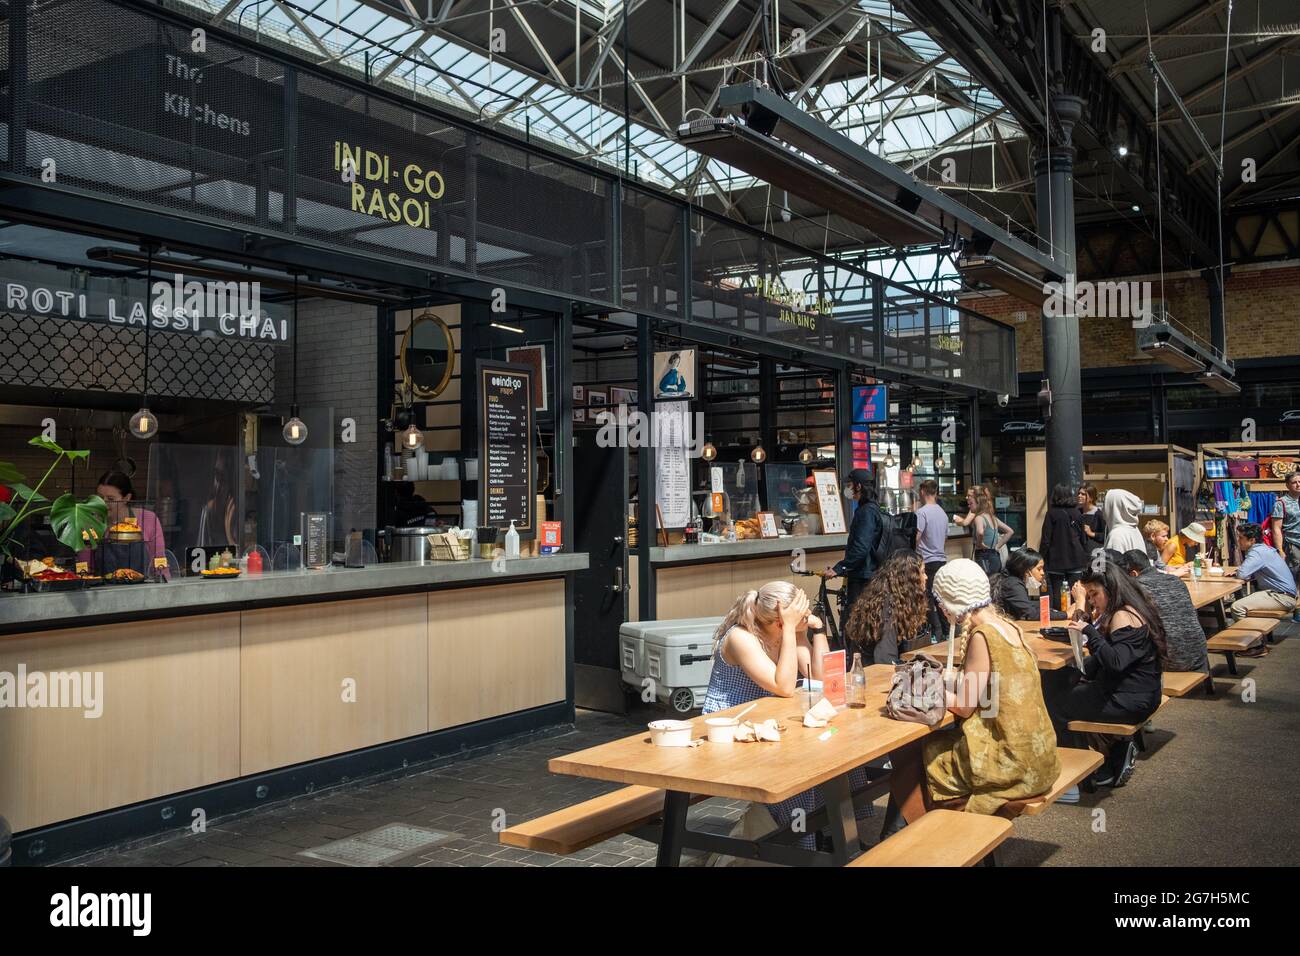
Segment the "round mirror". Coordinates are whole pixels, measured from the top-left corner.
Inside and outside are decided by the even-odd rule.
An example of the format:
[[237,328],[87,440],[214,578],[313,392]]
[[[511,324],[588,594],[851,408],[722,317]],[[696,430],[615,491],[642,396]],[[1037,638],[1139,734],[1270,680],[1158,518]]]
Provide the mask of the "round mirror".
[[414,396],[419,399],[432,399],[445,389],[453,372],[455,351],[450,329],[441,318],[429,311],[414,318],[403,336],[401,348],[401,364],[404,377],[410,382]]

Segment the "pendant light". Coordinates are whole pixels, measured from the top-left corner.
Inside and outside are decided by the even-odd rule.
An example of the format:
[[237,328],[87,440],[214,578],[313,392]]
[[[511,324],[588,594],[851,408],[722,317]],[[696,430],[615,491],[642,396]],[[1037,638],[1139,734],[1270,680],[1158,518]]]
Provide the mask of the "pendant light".
[[803,413],[803,436],[805,443],[804,448],[799,452],[798,459],[801,464],[808,465],[814,460],[816,456],[812,449],[806,444],[808,440],[808,409],[806,389],[807,389],[807,378],[805,375],[804,382]]
[[810,447],[804,447],[800,452],[798,457],[800,462],[805,465],[811,464],[815,458],[815,454]]
[[915,472],[921,470],[923,466],[923,461],[919,455],[915,455],[911,463],[911,470]]
[[716,459],[717,455],[717,449],[711,441],[705,443],[701,450],[701,457],[706,461],[710,462]]
[[283,426],[283,438],[289,445],[297,446],[306,441],[308,434],[307,425],[300,419],[297,399],[299,354],[298,349],[298,277],[295,272],[293,283],[293,340],[292,344],[293,362],[292,399],[290,419]]
[[936,473],[941,469],[945,467],[946,462],[942,455],[938,455],[934,460],[934,465]]
[[401,432],[401,443],[403,450],[412,451],[419,449],[424,443],[424,435],[413,422],[406,429]]
[[896,461],[891,453],[887,453],[883,463],[886,468],[890,468],[895,467]]
[[142,407],[130,418],[129,427],[131,434],[140,439],[149,439],[158,433],[158,418],[148,407],[150,356],[150,332],[152,321],[152,309],[151,292],[153,247],[151,243],[147,248],[146,284],[144,299],[146,306],[146,324],[144,338],[144,375],[142,401]]
[[754,446],[751,452],[750,457],[753,462],[757,464],[762,464],[766,459],[767,455],[760,442]]

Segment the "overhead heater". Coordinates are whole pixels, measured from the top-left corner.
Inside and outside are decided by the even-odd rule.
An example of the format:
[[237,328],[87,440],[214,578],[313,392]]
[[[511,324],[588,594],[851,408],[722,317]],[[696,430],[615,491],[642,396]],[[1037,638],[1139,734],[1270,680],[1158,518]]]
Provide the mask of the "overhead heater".
[[1235,365],[1174,324],[1162,313],[1145,327],[1138,330],[1137,345],[1141,352],[1173,368],[1194,374],[1197,381],[1225,394],[1237,394],[1241,389],[1230,379],[1235,373]]
[[787,190],[869,229],[884,243],[896,246],[957,238],[966,254],[981,259],[981,281],[1021,295],[1028,281],[1039,299],[1043,281],[1061,281],[1062,273],[1048,255],[1015,237],[941,191],[926,184],[761,85],[750,82],[725,87],[719,95],[719,107],[729,115],[696,119],[678,126],[679,140],[686,146]]

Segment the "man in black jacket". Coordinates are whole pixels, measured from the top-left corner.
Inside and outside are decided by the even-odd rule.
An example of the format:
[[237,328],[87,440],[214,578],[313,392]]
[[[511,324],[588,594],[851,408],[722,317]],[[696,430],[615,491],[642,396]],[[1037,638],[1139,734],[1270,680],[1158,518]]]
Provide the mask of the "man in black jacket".
[[876,570],[874,551],[883,531],[882,513],[876,501],[876,491],[872,477],[865,468],[852,470],[841,483],[845,497],[858,503],[849,528],[845,557],[823,573],[826,578],[844,576],[848,602],[847,607],[851,607]]

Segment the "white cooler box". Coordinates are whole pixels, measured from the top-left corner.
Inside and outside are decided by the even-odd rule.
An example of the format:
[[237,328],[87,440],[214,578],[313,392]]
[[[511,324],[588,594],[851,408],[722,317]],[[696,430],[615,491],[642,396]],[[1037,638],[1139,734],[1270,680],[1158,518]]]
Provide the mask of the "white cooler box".
[[621,626],[619,655],[622,680],[637,694],[642,693],[645,679],[653,681],[655,696],[679,713],[685,713],[702,706],[711,673],[714,634],[723,621],[722,617],[626,623]]

